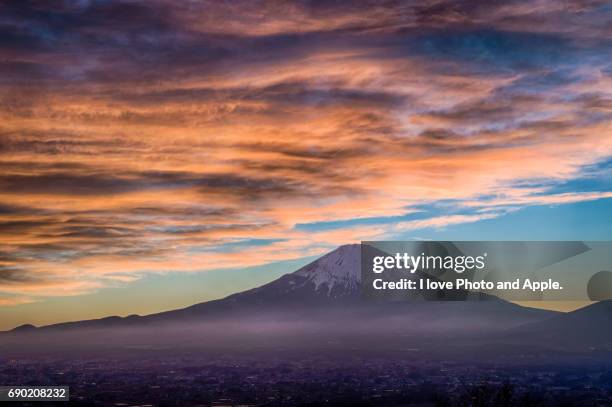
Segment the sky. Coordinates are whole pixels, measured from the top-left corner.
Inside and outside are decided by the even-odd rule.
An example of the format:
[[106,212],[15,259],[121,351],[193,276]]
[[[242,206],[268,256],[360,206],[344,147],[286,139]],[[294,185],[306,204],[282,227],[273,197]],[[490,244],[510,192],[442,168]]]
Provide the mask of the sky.
[[218,297],[273,279],[342,244],[371,240],[414,239],[499,240],[612,240],[612,47],[611,4],[597,1],[305,1],[8,1],[0,3],[0,330],[26,322],[45,323],[107,315],[155,312]]

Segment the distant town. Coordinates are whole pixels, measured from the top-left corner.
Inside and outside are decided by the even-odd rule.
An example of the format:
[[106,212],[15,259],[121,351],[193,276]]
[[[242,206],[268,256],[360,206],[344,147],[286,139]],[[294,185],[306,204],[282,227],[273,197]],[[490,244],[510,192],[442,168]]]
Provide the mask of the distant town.
[[92,359],[52,360],[8,359],[0,360],[0,382],[23,385],[70,385],[71,405],[124,406],[287,406],[291,405],[368,406],[554,406],[609,406],[612,402],[612,365],[596,365],[577,368],[550,365],[530,366],[519,363],[512,367],[483,362],[470,365],[463,363],[414,361],[406,351],[393,360],[387,357],[348,357],[336,359],[319,355],[287,355],[280,350],[264,358],[221,354],[195,358],[188,356],[165,357],[161,359],[135,357],[129,360],[108,358]]

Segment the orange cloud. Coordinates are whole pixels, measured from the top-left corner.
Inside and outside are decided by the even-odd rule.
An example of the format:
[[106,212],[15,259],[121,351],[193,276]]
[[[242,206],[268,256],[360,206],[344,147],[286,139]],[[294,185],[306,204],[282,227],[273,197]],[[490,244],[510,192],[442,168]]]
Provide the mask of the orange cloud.
[[[229,4],[214,2],[187,9],[177,2],[154,1],[123,10],[121,4],[48,9],[71,22],[52,38],[21,35],[17,27],[56,27],[41,16],[6,12],[14,43],[1,46],[0,145],[0,304],[88,292],[110,285],[125,284],[147,273],[191,272],[228,267],[243,267],[321,253],[331,246],[368,239],[390,239],[405,232],[488,219],[518,207],[610,198],[610,191],[555,193],[549,187],[580,177],[586,168],[611,157],[609,47],[596,7],[574,10],[550,1],[504,5],[481,5],[465,11],[462,5],[423,4],[310,7],[270,2],[261,9],[245,2]],[[359,224],[356,219],[397,217],[421,212],[424,206],[451,200],[471,214],[437,214],[420,220]],[[118,7],[124,17],[119,23],[105,21],[106,7]],[[334,227],[304,229],[301,225],[341,222]],[[577,18],[575,13],[586,13],[592,18]],[[555,24],[560,14],[568,24]],[[267,244],[248,245],[252,238]]]

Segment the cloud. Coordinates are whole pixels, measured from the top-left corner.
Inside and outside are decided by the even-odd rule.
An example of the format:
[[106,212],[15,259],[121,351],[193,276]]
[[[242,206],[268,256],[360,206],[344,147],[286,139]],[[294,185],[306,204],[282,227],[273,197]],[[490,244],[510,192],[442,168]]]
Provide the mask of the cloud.
[[3,285],[24,283],[28,283],[34,280],[31,276],[24,275],[23,270],[17,268],[13,268],[2,266],[0,269],[0,281]]
[[79,294],[134,280],[149,273],[192,272],[224,267],[240,267],[319,254],[335,245],[367,239],[391,239],[408,231],[486,220],[531,205],[548,205],[610,198],[609,183],[601,181],[588,190],[578,190],[573,181],[589,176],[603,181],[602,171],[592,172],[612,156],[612,139],[609,126],[612,78],[609,10],[600,2],[521,1],[505,3],[471,1],[387,2],[358,0],[353,2],[178,2],[157,0],[64,2],[7,1],[0,6],[0,223],[0,302],[33,301],[47,296]]

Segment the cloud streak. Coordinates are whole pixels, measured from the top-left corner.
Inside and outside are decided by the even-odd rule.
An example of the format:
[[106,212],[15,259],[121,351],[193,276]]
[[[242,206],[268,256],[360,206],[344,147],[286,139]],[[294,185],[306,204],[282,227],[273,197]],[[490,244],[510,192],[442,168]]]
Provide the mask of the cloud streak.
[[[219,267],[240,267],[317,254],[334,245],[367,239],[392,238],[408,231],[489,219],[523,207],[610,198],[610,190],[556,192],[554,187],[569,182],[612,155],[611,115],[612,93],[609,8],[597,2],[441,2],[241,2],[93,1],[65,2],[8,1],[0,5],[0,304],[33,301],[47,296],[77,294],[139,278],[147,273],[199,271]],[[460,213],[440,213],[394,223],[358,220],[399,217],[450,200]],[[339,221],[333,228],[298,227]]]

